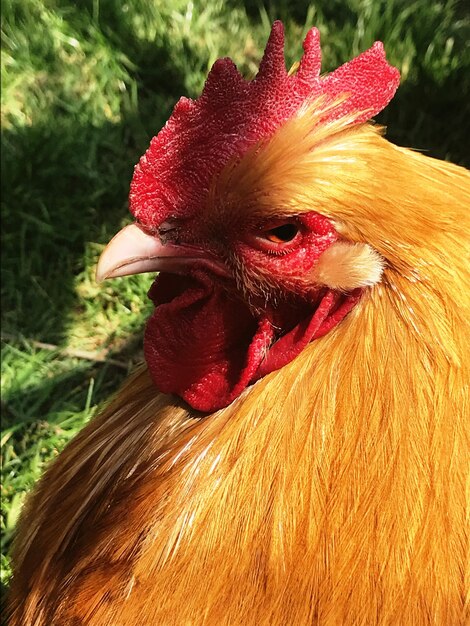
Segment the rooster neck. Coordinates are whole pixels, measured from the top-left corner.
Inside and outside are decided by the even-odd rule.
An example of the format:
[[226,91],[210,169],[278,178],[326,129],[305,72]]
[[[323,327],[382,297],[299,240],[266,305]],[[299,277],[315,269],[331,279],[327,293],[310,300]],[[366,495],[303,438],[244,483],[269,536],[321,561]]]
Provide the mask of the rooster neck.
[[[89,609],[93,625],[139,625],[142,606],[152,607],[156,623],[233,624],[244,616],[245,623],[264,624],[269,614],[275,623],[314,623],[329,614],[330,624],[343,623],[344,615],[355,616],[349,623],[372,623],[379,605],[386,615],[402,615],[404,605],[418,621],[431,605],[444,623],[460,623],[463,607],[464,512],[461,489],[469,444],[465,413],[464,384],[465,340],[456,341],[451,354],[437,342],[432,353],[425,341],[428,322],[417,335],[411,324],[403,324],[402,299],[392,290],[376,290],[363,300],[338,329],[313,344],[291,364],[258,382],[232,405],[210,416],[200,417],[155,391],[145,370],[137,374],[100,418],[92,422],[59,458],[42,484],[49,497],[31,501],[37,523],[25,532],[26,540],[17,547],[17,559],[29,561],[28,584],[58,598],[67,593],[67,605],[53,608],[66,619]],[[446,528],[446,542],[436,541],[434,528]],[[418,590],[422,599],[418,609],[410,600]],[[105,598],[114,593],[112,618]],[[36,551],[39,539],[45,551]],[[38,610],[33,601],[30,616]]]

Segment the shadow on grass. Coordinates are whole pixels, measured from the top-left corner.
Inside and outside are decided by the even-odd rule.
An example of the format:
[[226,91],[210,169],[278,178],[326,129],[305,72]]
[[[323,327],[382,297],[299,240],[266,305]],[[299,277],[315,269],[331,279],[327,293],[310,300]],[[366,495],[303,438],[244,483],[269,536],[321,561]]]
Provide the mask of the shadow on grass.
[[431,76],[421,75],[418,82],[405,82],[399,89],[396,95],[384,112],[377,116],[376,121],[387,126],[387,138],[398,145],[418,150],[429,156],[450,161],[466,167],[470,167],[470,149],[466,137],[470,137],[470,68],[460,67],[438,84]]
[[2,133],[3,158],[2,177],[5,183],[2,205],[4,232],[2,250],[2,291],[4,311],[4,332],[19,333],[33,339],[60,344],[63,340],[70,310],[79,305],[74,289],[74,277],[84,270],[85,243],[89,241],[103,243],[116,231],[127,214],[127,195],[133,167],[149,141],[136,119],[127,119],[118,125],[110,123],[101,127],[83,126],[68,118],[62,118],[54,125],[7,130]]

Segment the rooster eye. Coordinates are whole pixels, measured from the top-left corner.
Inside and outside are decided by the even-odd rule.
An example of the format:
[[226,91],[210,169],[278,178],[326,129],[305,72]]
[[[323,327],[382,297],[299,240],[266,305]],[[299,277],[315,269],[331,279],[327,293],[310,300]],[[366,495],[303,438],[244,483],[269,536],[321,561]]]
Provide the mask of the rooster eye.
[[299,231],[298,226],[294,223],[286,223],[271,229],[267,231],[265,231],[264,236],[266,239],[273,243],[287,243],[293,240],[296,236]]

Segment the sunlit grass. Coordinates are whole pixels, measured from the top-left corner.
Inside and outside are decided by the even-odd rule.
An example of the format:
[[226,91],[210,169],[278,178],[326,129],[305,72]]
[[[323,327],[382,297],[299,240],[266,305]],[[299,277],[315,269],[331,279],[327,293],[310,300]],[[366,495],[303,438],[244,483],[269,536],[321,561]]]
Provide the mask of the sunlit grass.
[[2,105],[2,279],[3,317],[2,407],[5,419],[2,442],[2,582],[8,581],[8,547],[24,497],[44,468],[113,391],[140,355],[142,327],[151,309],[145,294],[152,278],[145,276],[110,281],[101,287],[93,281],[96,262],[105,242],[127,221],[127,193],[134,165],[165,120],[179,95],[198,96],[211,64],[220,56],[231,56],[247,78],[255,74],[272,20],[280,16],[286,23],[286,62],[289,67],[301,55],[301,40],[312,23],[320,27],[325,71],[333,69],[380,39],[385,43],[389,60],[400,68],[404,82],[396,98],[380,120],[388,125],[391,139],[461,163],[469,162],[467,145],[470,94],[469,49],[470,24],[463,2],[428,0],[322,0],[310,5],[301,1],[261,3],[255,1],[193,0],[124,2],[92,0],[5,0],[3,4]]

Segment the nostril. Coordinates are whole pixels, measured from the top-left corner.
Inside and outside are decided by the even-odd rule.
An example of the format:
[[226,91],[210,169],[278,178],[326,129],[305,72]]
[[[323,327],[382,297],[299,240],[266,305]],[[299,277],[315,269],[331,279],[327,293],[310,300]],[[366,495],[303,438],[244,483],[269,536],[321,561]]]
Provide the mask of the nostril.
[[158,227],[158,233],[161,235],[168,233],[168,232],[176,229],[177,228],[177,224],[176,220],[168,220],[164,222]]
[[176,220],[168,220],[159,225],[157,233],[160,240],[164,245],[168,243],[177,243],[178,237],[178,224]]

